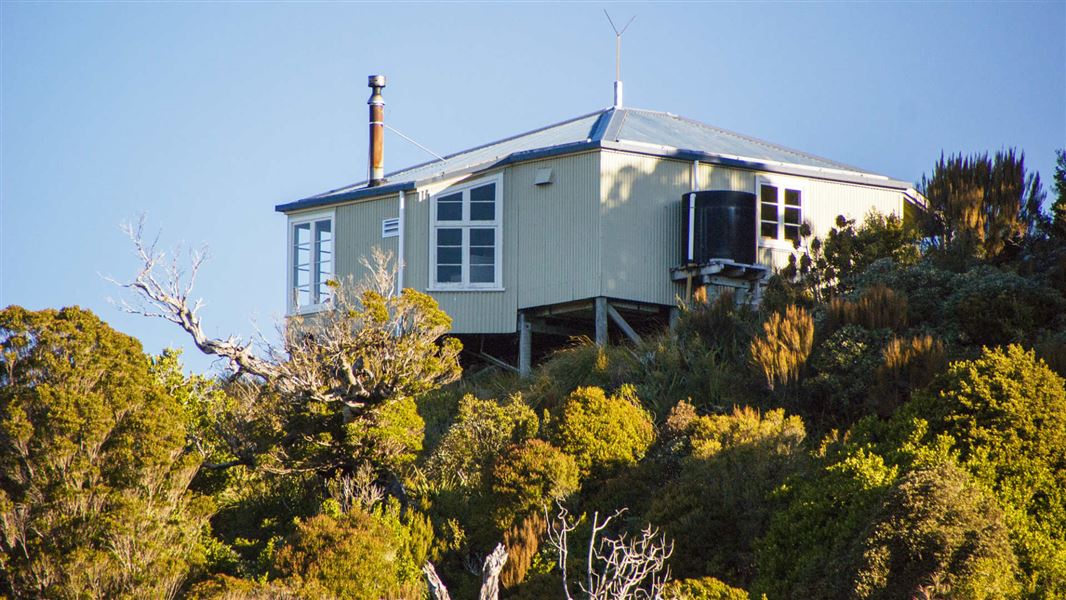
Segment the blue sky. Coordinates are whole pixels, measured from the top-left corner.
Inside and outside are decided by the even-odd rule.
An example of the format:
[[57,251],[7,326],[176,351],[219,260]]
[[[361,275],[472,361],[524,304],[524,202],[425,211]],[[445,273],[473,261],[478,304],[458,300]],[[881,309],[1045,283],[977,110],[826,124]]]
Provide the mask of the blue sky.
[[[602,108],[611,102],[614,45],[603,7],[619,20],[638,15],[623,42],[626,105],[668,111],[911,181],[928,172],[940,153],[985,151],[1012,146],[1025,150],[1028,165],[1050,180],[1055,148],[1066,146],[1066,3],[799,3],[618,4],[66,3],[1,3],[0,11],[0,306],[19,304],[35,309],[76,304],[94,310],[119,330],[140,338],[151,353],[169,345],[185,347],[188,366],[205,371],[212,363],[192,350],[181,331],[165,322],[122,314],[106,301],[119,292],[101,276],[131,277],[137,266],[118,224],[146,212],[150,232],[161,230],[160,246],[208,244],[212,256],[196,289],[208,302],[201,314],[211,335],[271,333],[284,309],[285,220],[272,206],[359,180],[366,174],[366,75],[387,74],[387,121],[438,153],[448,153]],[[427,154],[394,136],[386,136],[386,171],[424,161]]]

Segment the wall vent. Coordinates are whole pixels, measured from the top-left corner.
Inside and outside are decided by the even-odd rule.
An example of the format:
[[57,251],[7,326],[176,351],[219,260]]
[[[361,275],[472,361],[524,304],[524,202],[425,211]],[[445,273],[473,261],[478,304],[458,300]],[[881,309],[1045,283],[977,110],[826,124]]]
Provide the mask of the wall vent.
[[381,232],[382,238],[398,237],[399,233],[399,218],[390,218],[382,220]]

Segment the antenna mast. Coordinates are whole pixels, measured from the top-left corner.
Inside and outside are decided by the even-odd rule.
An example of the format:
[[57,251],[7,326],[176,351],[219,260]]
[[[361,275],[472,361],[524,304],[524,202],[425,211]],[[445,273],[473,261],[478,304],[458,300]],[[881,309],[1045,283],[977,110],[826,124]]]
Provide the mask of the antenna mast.
[[623,87],[621,77],[621,39],[623,35],[635,18],[634,14],[621,30],[619,30],[606,10],[603,11],[616,35],[616,75],[614,85],[614,102],[613,106],[616,108],[621,108],[623,104]]

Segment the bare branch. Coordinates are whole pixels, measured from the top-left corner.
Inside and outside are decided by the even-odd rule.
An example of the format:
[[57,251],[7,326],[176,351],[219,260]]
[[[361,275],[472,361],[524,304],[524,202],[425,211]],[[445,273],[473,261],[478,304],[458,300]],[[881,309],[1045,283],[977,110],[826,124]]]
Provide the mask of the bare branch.
[[191,336],[198,349],[207,354],[220,356],[228,360],[236,372],[246,372],[269,380],[277,374],[277,365],[254,355],[250,345],[233,336],[226,339],[215,339],[206,335],[197,312],[203,307],[202,299],[190,300],[198,272],[209,256],[205,247],[190,252],[188,272],[184,269],[178,251],[167,264],[165,253],[156,249],[158,237],[150,243],[146,243],[143,235],[145,219],[142,214],[136,225],[129,223],[123,225],[122,229],[133,243],[135,253],[142,265],[133,280],[125,283],[110,280],[122,287],[133,291],[137,299],[136,304],[122,300],[119,308],[129,313],[164,319],[177,324]]
[[[669,571],[665,563],[673,551],[673,545],[657,530],[648,525],[637,538],[630,538],[624,533],[615,538],[601,536],[612,520],[624,513],[624,508],[601,520],[598,513],[593,514],[587,560],[586,582],[578,586],[589,600],[660,599],[665,583],[669,580]],[[570,518],[566,509],[559,504],[559,513],[548,530],[549,543],[556,549],[562,574],[564,593],[567,600],[572,600],[568,587],[566,569],[568,534],[577,527],[577,521]]]
[[484,561],[482,569],[482,584],[479,595],[479,600],[497,600],[499,592],[499,577],[508,557],[504,544],[499,543]]
[[[479,594],[479,600],[497,600],[499,592],[499,577],[508,557],[504,544],[499,543],[495,548],[484,560],[481,567],[482,585]],[[446,587],[437,574],[433,564],[427,561],[423,566],[422,571],[427,580],[431,597],[435,600],[451,600]]]
[[423,573],[426,578],[431,597],[435,600],[450,600],[450,596],[444,584],[438,575],[432,563],[427,561],[422,568]]

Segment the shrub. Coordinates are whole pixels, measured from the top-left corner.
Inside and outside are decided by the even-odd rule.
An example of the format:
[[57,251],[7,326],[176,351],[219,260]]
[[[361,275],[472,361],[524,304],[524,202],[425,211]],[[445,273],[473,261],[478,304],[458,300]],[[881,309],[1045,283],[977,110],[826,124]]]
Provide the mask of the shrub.
[[749,594],[744,590],[732,587],[713,577],[701,577],[703,578],[673,581],[667,584],[663,591],[663,598],[667,600],[749,600]]
[[1020,590],[1016,577],[1017,567],[1001,509],[961,470],[948,462],[934,467],[919,469],[902,477],[886,495],[857,552],[852,597],[863,599],[889,599],[910,597],[920,590],[969,599],[1004,598],[1016,597]]
[[754,595],[764,594],[773,598],[842,598],[850,596],[851,570],[846,558],[856,539],[860,539],[886,492],[897,479],[899,470],[871,451],[845,445],[823,451],[822,461],[818,468],[798,474],[783,485],[777,494],[786,507],[772,514],[767,534],[756,544],[756,576],[752,589]]
[[927,440],[939,434],[946,434],[954,440],[961,464],[981,483],[992,488],[1007,513],[1021,566],[1030,579],[1027,592],[1042,597],[1054,597],[1066,594],[1066,460],[1062,457],[1066,443],[1066,391],[1062,380],[1031,352],[1013,345],[1003,349],[986,349],[976,360],[953,363],[936,389],[919,395],[900,411],[899,420],[919,418],[929,420]]
[[421,598],[425,591],[420,578],[403,575],[411,572],[411,557],[393,530],[370,514],[358,509],[337,517],[322,514],[300,524],[288,543],[280,548],[274,557],[273,573],[302,598],[339,598],[377,600],[381,598]]
[[641,406],[631,386],[624,386],[616,395],[606,396],[602,389],[594,387],[580,387],[569,395],[559,412],[552,438],[556,445],[575,459],[583,476],[588,474],[605,475],[617,468],[634,464],[643,457],[654,440],[655,435],[651,418]]
[[953,291],[946,301],[946,308],[951,322],[956,325],[964,343],[990,346],[1031,341],[1066,312],[1066,302],[1058,292],[1051,288],[1013,273],[989,267],[979,267],[956,276],[952,281]]
[[903,339],[894,337],[885,345],[882,354],[883,361],[876,371],[876,382],[871,392],[877,413],[883,417],[888,417],[902,404],[908,400],[912,391],[925,387],[946,367],[945,351],[942,343],[928,335]]
[[498,457],[492,473],[491,488],[495,496],[497,526],[501,529],[509,528],[515,520],[531,513],[540,513],[546,505],[558,500],[562,500],[577,490],[579,485],[578,468],[575,459],[548,443],[534,439],[510,447]]
[[841,298],[835,298],[828,303],[826,325],[830,331],[847,324],[858,325],[870,330],[883,329],[901,330],[906,327],[908,310],[906,297],[881,284],[863,290],[857,301],[852,302]]
[[803,464],[802,442],[805,436],[804,424],[797,416],[787,417],[781,409],[761,414],[750,408],[734,409],[733,414],[693,417],[685,428],[692,448],[691,456],[683,461],[678,478],[654,494],[647,520],[663,528],[665,535],[675,542],[675,552],[671,560],[672,571],[681,577],[695,577],[710,573],[735,583],[748,584],[753,576],[753,543],[765,533],[774,504],[767,496]]
[[477,487],[497,456],[507,445],[521,442],[537,434],[539,423],[536,414],[523,401],[521,395],[515,394],[503,403],[492,400],[480,400],[468,394],[460,402],[456,420],[446,433],[428,462],[428,470],[431,477],[449,486]]
[[763,325],[763,332],[750,343],[750,354],[753,362],[765,378],[768,387],[772,390],[775,386],[797,380],[801,369],[812,349],[814,334],[813,320],[807,311],[797,306],[789,306],[783,314],[775,311]]
[[533,512],[505,532],[502,540],[509,554],[500,576],[500,582],[506,588],[511,588],[521,583],[525,578],[540,548],[541,539],[547,529],[547,522],[543,513]]
[[847,325],[830,334],[814,351],[809,361],[809,366],[812,373],[803,383],[804,401],[802,405],[808,416],[810,424],[818,430],[846,426],[870,411],[871,389],[876,372],[882,361],[882,350],[889,334],[888,330],[869,330],[857,325]]

